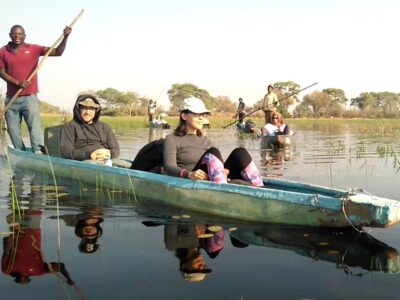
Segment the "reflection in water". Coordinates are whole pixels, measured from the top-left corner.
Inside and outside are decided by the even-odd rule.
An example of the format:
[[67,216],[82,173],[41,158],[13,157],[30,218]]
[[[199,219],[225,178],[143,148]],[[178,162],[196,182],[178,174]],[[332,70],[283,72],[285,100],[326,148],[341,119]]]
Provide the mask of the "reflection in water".
[[[78,248],[80,252],[89,254],[97,251],[99,247],[98,240],[102,235],[103,231],[101,227],[101,223],[105,220],[102,217],[102,208],[94,206],[87,208],[81,208],[86,211],[78,214],[68,214],[62,215],[59,217],[65,221],[66,226],[71,226],[75,228],[75,233],[77,237],[81,238]],[[53,218],[58,218],[56,217],[50,217]]]
[[12,211],[7,217],[7,223],[9,224],[11,234],[3,238],[3,253],[1,262],[2,272],[14,278],[16,283],[22,284],[26,284],[30,282],[32,277],[51,273],[62,279],[70,285],[75,285],[67,271],[63,262],[46,262],[43,254],[41,243],[42,237],[41,228],[43,199],[46,199],[42,189],[38,188],[38,184],[35,180],[36,176],[25,175],[21,177],[15,175],[12,179],[18,194],[22,200],[28,203],[23,212]]
[[[205,279],[206,275],[212,272],[212,269],[208,268],[204,257],[201,251],[203,250],[207,253],[208,257],[212,259],[216,258],[224,246],[224,231],[222,227],[216,226],[209,226],[201,224],[183,223],[176,224],[165,224],[164,227],[164,240],[166,249],[174,252],[179,261],[179,270],[185,280],[193,282],[201,281]],[[147,226],[155,226],[162,225],[164,224],[160,223],[149,221],[144,221],[143,224]]]
[[348,267],[358,267],[370,271],[375,271],[389,273],[398,273],[400,269],[400,260],[398,251],[382,242],[365,233],[359,233],[352,229],[342,230],[335,230],[311,228],[286,227],[270,226],[261,226],[258,229],[254,228],[250,230],[244,229],[240,229],[232,233],[233,238],[245,244],[291,250],[301,255],[312,258],[316,261],[325,261],[333,263],[340,269],[342,269],[349,275],[362,275],[362,273],[354,273]]
[[170,131],[171,130],[167,130],[160,128],[155,128],[151,127],[149,128],[149,132],[148,141],[149,143],[153,141],[161,138],[165,138],[166,136]]
[[266,176],[271,177],[278,177],[283,176],[283,170],[286,168],[285,163],[291,159],[292,155],[292,150],[288,146],[283,148],[269,148],[261,149],[261,168]]
[[[400,260],[398,251],[384,243],[365,233],[359,233],[352,229],[320,229],[316,228],[254,224],[247,223],[231,225],[223,222],[224,226],[210,226],[203,223],[192,223],[196,220],[173,222],[166,220],[164,221],[144,221],[143,224],[149,227],[164,225],[164,241],[167,249],[174,252],[179,261],[179,269],[186,280],[193,281],[203,281],[211,270],[206,265],[206,260],[203,255],[202,251],[208,254],[208,258],[215,259],[223,249],[225,232],[230,237],[231,245],[237,249],[243,249],[242,256],[246,255],[245,249],[250,245],[289,250],[301,255],[312,258],[314,262],[319,261],[334,263],[337,268],[352,276],[363,276],[365,272],[351,270],[351,268],[360,268],[367,271],[375,271],[393,274],[400,272]],[[215,268],[213,272],[218,272]]]
[[[246,298],[263,299],[266,290],[258,280],[268,277],[274,285],[278,283],[280,276],[288,275],[288,286],[295,281],[298,287],[310,278],[298,278],[292,274],[276,274],[273,263],[281,257],[291,255],[291,268],[302,274],[312,267],[330,271],[331,279],[342,283],[343,289],[348,284],[355,285],[354,281],[342,280],[349,275],[361,275],[366,272],[378,272],[396,273],[399,267],[398,253],[395,249],[367,235],[360,235],[353,231],[334,231],[303,228],[289,228],[236,221],[188,211],[138,198],[134,201],[123,194],[94,190],[94,186],[83,186],[78,182],[58,179],[57,184],[68,187],[69,195],[59,198],[63,242],[63,262],[47,263],[43,254],[50,258],[54,244],[54,238],[58,233],[55,224],[55,202],[37,176],[20,175],[21,180],[15,180],[20,202],[27,207],[24,222],[8,218],[9,225],[17,221],[22,229],[19,233],[14,229],[15,235],[4,238],[4,259],[8,266],[12,255],[9,249],[16,243],[10,239],[27,232],[34,237],[30,228],[37,231],[36,253],[44,274],[50,274],[50,266],[62,283],[64,289],[69,291],[67,283],[78,282],[85,295],[91,295],[93,299],[123,299],[130,298],[145,299],[161,299],[160,293],[165,292],[165,299],[182,299],[193,291],[193,281],[206,287],[194,295],[192,299],[212,299],[216,291],[221,298],[232,299],[239,298],[243,288],[255,292]],[[34,284],[28,284],[29,290],[14,287],[9,270],[2,278],[2,291],[13,295],[16,291],[25,295],[41,295],[40,283],[35,274],[29,277]],[[232,286],[234,293],[229,294],[219,286],[227,284],[226,278],[241,281],[240,287]],[[319,283],[318,293],[329,293],[317,274],[311,279]],[[56,286],[50,285],[54,281],[52,276],[41,276],[41,282],[47,281],[49,289]],[[380,282],[392,282],[392,276],[380,277]],[[283,291],[277,291],[284,296],[272,298],[289,299]],[[310,299],[331,298],[308,295]],[[357,280],[357,287],[362,286],[365,281]],[[113,290],[109,292],[107,286],[112,281]],[[3,210],[2,220],[6,220],[7,211]],[[299,299],[298,292],[288,289],[288,293],[296,294]],[[313,265],[317,261],[328,262],[324,264]],[[82,294],[74,284],[71,288]],[[20,259],[25,266],[31,268],[29,264]],[[32,245],[27,242],[29,248],[33,252]],[[71,279],[65,269],[70,270]],[[255,281],[259,289],[254,290]],[[137,293],[133,297],[132,288]],[[350,291],[346,295],[351,300]],[[6,288],[8,280],[11,287]],[[271,251],[270,247],[280,251]],[[125,280],[114,280],[118,277]],[[165,276],[166,271],[171,276]],[[36,222],[28,221],[33,218]],[[46,178],[40,180],[45,183]],[[39,201],[32,202],[33,198]]]

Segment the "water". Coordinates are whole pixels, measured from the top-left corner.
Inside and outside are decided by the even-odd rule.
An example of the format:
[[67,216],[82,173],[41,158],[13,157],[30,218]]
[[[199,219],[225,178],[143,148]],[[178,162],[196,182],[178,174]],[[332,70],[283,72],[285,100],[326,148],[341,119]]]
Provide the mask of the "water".
[[[0,234],[3,240],[2,271],[0,277],[1,299],[72,299],[364,299],[397,299],[400,291],[397,258],[399,247],[399,226],[387,229],[366,229],[368,235],[359,235],[354,231],[327,231],[231,221],[165,206],[141,200],[137,202],[130,196],[62,179],[58,180],[59,222],[57,218],[57,202],[52,176],[14,170],[13,184],[25,220],[17,227],[18,213],[10,207],[11,200],[9,168],[3,159],[0,171]],[[344,126],[297,128],[290,149],[276,155],[260,150],[260,140],[238,137],[233,130],[209,130],[208,136],[226,157],[234,147],[246,146],[265,176],[280,177],[344,189],[362,188],[371,193],[399,200],[399,177],[397,157],[400,151],[399,132],[395,132],[390,136],[372,134],[373,130]],[[165,134],[160,130],[140,130],[128,132],[117,132],[121,141],[122,157],[132,157],[146,143]],[[196,263],[206,263],[209,274],[186,275],[178,269],[190,270],[190,265],[184,258],[201,253]],[[34,274],[27,283],[16,283],[14,274],[7,270],[7,261],[14,260],[14,269],[27,269]],[[221,226],[222,231],[212,227],[214,240],[209,238],[197,239],[194,232],[209,233],[211,224]],[[13,256],[12,245],[18,241],[25,244],[23,256]],[[59,272],[51,273],[45,261],[56,271],[63,265],[74,285]],[[13,240],[9,232],[15,232]]]

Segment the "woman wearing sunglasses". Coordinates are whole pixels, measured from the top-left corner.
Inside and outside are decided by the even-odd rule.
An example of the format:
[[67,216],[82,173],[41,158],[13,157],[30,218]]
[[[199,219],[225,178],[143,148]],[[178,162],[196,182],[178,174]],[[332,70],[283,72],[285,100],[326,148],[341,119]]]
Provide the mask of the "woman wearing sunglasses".
[[271,115],[269,123],[266,124],[262,129],[262,134],[265,136],[288,135],[293,135],[293,132],[288,125],[285,124],[282,115],[278,112],[273,112]]

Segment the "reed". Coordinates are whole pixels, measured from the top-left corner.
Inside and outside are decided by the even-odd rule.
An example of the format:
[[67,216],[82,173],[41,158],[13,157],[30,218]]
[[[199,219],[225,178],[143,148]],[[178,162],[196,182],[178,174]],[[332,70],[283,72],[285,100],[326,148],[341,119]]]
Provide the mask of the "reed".
[[16,188],[15,183],[12,176],[13,172],[12,166],[7,154],[7,148],[5,140],[2,136],[1,141],[2,146],[3,144],[4,153],[6,154],[6,158],[8,169],[10,180],[10,194],[12,215],[12,221],[14,224],[17,220],[15,213],[17,213],[18,217],[18,221],[21,221],[23,216],[22,217],[23,213],[19,204],[18,196]]

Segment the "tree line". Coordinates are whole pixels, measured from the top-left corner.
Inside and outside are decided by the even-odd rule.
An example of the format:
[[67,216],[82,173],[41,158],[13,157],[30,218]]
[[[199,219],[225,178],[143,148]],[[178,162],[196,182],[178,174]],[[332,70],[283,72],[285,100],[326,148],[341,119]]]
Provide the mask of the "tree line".
[[[279,111],[286,117],[307,118],[327,118],[331,117],[358,118],[400,118],[400,94],[392,92],[363,92],[357,97],[350,99],[346,97],[344,90],[337,88],[328,88],[321,91],[315,91],[304,95],[301,100],[296,92],[301,89],[300,85],[292,81],[276,82],[273,85],[280,101]],[[175,83],[167,92],[171,105],[168,110],[160,105],[156,106],[158,112],[165,112],[171,115],[178,115],[180,105],[185,98],[193,96],[202,99],[210,110],[217,115],[230,115],[235,114],[237,107],[237,98],[233,101],[226,96],[212,96],[206,89],[200,88],[191,83]],[[145,96],[140,96],[137,92],[129,91],[122,91],[112,88],[108,88],[103,90],[89,91],[97,96],[103,107],[102,114],[112,116],[147,116],[147,108],[150,98]],[[262,115],[263,95],[259,99],[251,106],[246,106],[247,112],[258,111],[253,116]],[[54,112],[54,107],[48,106]],[[245,102],[247,98],[243,97]]]

